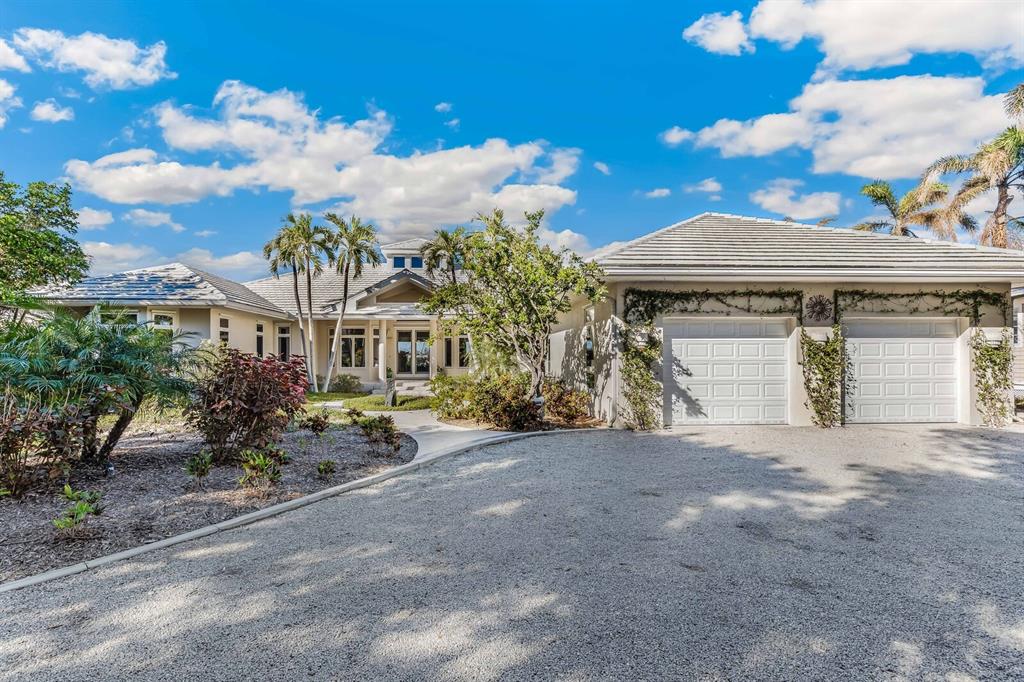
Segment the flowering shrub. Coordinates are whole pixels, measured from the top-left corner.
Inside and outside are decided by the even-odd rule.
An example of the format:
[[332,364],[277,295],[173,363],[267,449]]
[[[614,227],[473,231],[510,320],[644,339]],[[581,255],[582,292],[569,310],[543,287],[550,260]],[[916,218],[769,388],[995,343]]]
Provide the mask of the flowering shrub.
[[232,349],[223,349],[221,356],[215,361],[211,374],[197,385],[185,412],[187,421],[201,432],[217,463],[236,460],[242,450],[251,449],[262,450],[276,442],[293,416],[302,411],[308,386],[304,361],[298,356],[285,361],[271,356],[263,359]]

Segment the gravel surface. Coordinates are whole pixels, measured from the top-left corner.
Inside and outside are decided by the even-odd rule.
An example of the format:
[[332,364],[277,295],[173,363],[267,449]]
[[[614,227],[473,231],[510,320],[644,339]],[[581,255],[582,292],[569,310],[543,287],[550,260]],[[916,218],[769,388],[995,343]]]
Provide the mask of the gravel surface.
[[656,436],[604,431],[563,434],[483,448],[373,487],[340,496],[264,522],[0,597],[0,679],[548,679],[1024,679],[1024,432],[940,427],[871,427],[827,431],[789,427],[691,429]]

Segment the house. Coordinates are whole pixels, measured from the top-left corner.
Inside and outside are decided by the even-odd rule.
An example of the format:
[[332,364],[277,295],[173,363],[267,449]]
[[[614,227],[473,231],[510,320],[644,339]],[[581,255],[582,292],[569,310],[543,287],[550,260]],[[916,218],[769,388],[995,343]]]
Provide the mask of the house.
[[[1014,316],[1014,328],[1013,332],[1014,338],[1013,350],[1014,356],[1014,395],[1019,398],[1024,398],[1024,286],[1016,286],[1012,289],[1011,298]],[[1018,281],[1024,280],[1023,273]]]
[[1013,322],[1010,307],[1011,283],[1024,279],[1024,253],[924,239],[893,236],[718,213],[704,213],[628,242],[600,258],[611,296],[597,307],[579,303],[552,334],[549,372],[593,387],[595,414],[614,424],[621,424],[626,410],[623,337],[649,325],[661,339],[661,361],[654,371],[662,385],[660,403],[664,425],[715,424],[811,424],[801,364],[801,332],[823,340],[838,321],[846,339],[850,376],[845,395],[846,422],[941,422],[980,423],[969,343],[976,328],[993,340]]
[[[291,273],[244,283],[234,282],[183,264],[171,264],[88,278],[71,287],[44,291],[40,297],[52,303],[83,311],[103,302],[118,307],[138,320],[194,333],[194,343],[209,339],[260,356],[271,354],[287,357],[302,351]],[[354,376],[369,389],[383,385],[389,371],[412,386],[442,371],[455,374],[468,371],[470,361],[469,340],[464,336],[447,337],[432,345],[428,339],[439,330],[436,317],[425,314],[416,304],[433,289],[434,281],[426,274],[420,250],[426,239],[413,239],[381,246],[385,261],[381,266],[365,266],[361,276],[350,279],[348,303],[334,372]],[[314,367],[317,374],[324,375],[343,291],[343,277],[327,269],[313,280],[312,292],[315,350]],[[305,277],[299,276],[299,289],[305,317],[307,296]]]

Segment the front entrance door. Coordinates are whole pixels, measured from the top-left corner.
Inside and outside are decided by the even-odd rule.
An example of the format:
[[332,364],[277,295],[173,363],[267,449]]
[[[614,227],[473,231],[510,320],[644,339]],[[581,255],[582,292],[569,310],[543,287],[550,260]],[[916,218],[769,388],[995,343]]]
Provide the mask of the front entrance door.
[[430,369],[429,330],[398,330],[397,335],[397,373],[409,375],[429,375]]

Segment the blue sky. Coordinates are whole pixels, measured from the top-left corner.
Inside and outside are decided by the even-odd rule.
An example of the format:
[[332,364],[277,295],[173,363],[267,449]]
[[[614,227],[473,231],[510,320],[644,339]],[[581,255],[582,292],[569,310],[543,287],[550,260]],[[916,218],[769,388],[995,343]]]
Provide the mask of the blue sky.
[[1015,1],[882,3],[839,0],[644,4],[596,2],[438,3],[252,3],[242,12],[237,3],[7,2],[0,9],[0,168],[16,181],[68,179],[88,229],[79,233],[99,272],[182,259],[238,279],[263,274],[259,251],[289,210],[354,212],[380,226],[383,241],[428,233],[435,226],[467,222],[475,212],[502,205],[511,216],[541,206],[549,211],[547,239],[584,251],[631,238],[706,210],[805,220],[837,215],[836,225],[850,225],[878,213],[856,191],[866,181],[879,176],[906,190],[926,163],[945,153],[963,153],[1007,125],[999,96],[1022,79],[1024,4]]

